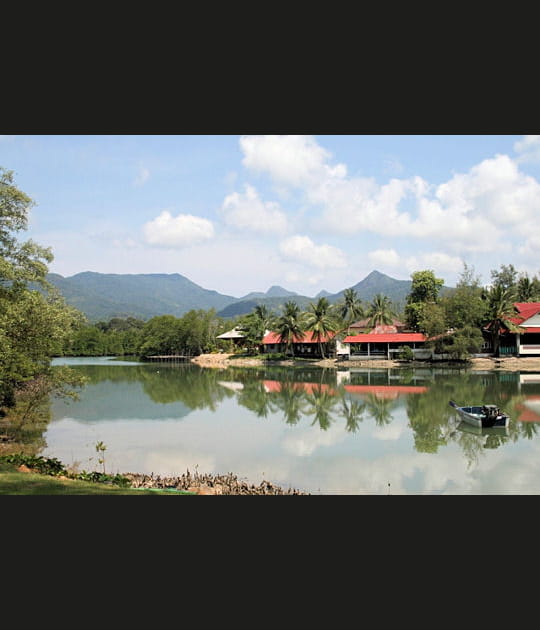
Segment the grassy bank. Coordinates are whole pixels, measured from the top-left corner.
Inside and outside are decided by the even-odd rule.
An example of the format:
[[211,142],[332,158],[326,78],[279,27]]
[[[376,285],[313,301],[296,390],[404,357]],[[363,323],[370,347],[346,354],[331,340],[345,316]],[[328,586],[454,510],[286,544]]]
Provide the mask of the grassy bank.
[[165,494],[169,495],[178,494],[190,495],[196,493],[180,490],[173,491],[163,488],[134,488],[130,486],[123,486],[105,482],[96,482],[68,477],[66,474],[53,474],[41,473],[18,463],[11,463],[0,457],[0,495],[135,495],[146,495]]

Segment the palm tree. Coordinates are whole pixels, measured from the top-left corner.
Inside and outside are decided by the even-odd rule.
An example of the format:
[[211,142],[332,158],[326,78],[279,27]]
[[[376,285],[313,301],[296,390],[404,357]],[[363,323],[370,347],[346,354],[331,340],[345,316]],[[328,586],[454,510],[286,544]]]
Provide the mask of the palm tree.
[[276,330],[280,343],[286,343],[286,354],[290,348],[294,358],[294,348],[293,343],[294,339],[303,339],[305,333],[303,324],[301,318],[300,307],[293,301],[287,301],[283,306],[283,314],[276,320]]
[[505,328],[509,331],[515,333],[519,333],[524,329],[510,321],[510,317],[514,316],[518,311],[514,305],[514,291],[510,288],[505,288],[501,285],[495,285],[488,290],[486,294],[488,302],[488,314],[489,320],[484,329],[490,332],[493,348],[493,354],[496,358],[500,356],[500,343],[501,329]]
[[350,334],[350,324],[358,319],[364,316],[364,310],[361,301],[358,297],[354,288],[348,288],[344,290],[343,301],[340,305],[339,310],[340,315],[347,324],[347,333]]
[[367,314],[368,318],[368,324],[372,329],[379,325],[387,325],[392,324],[395,314],[391,308],[390,301],[388,297],[379,293],[375,295],[371,303],[368,308]]
[[317,341],[322,358],[325,359],[322,340],[327,338],[329,334],[337,331],[338,327],[337,322],[333,319],[329,313],[330,305],[326,297],[320,297],[316,303],[310,303],[309,310],[306,314],[304,319],[306,330],[313,331],[313,338]]

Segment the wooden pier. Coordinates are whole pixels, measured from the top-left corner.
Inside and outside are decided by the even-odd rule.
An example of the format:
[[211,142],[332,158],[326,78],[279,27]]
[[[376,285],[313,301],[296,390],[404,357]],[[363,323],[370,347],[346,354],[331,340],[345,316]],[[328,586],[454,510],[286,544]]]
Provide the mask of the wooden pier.
[[193,355],[189,354],[185,354],[181,355],[153,355],[144,357],[144,361],[157,362],[163,362],[182,363],[189,362]]

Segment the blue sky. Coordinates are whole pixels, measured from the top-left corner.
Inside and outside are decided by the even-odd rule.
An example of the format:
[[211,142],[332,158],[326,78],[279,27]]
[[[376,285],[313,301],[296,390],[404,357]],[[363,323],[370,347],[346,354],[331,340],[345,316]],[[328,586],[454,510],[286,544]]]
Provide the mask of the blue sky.
[[203,287],[237,297],[277,285],[310,297],[324,289],[333,293],[356,284],[374,269],[398,279],[410,280],[412,272],[431,268],[449,286],[455,285],[466,263],[488,285],[492,270],[511,263],[518,271],[540,276],[540,136],[492,135],[93,135],[0,135],[0,166],[13,171],[16,185],[34,200],[27,231],[18,236],[51,247],[55,258],[48,269],[67,277],[86,270],[107,273],[180,273]]

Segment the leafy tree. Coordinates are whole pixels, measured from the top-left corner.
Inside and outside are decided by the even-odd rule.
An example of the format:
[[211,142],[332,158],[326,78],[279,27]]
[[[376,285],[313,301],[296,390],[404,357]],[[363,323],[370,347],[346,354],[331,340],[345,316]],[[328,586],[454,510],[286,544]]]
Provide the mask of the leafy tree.
[[305,328],[302,320],[299,306],[293,301],[284,302],[282,315],[277,318],[275,327],[280,343],[286,343],[286,353],[290,351],[294,357],[294,347],[292,343],[295,338],[302,339],[305,335]]
[[271,329],[275,318],[274,314],[265,304],[258,304],[251,313],[244,317],[239,325],[240,328],[245,335],[249,347],[253,350],[258,349],[267,330]]
[[517,302],[534,302],[540,300],[540,281],[535,275],[531,280],[528,275],[529,274],[524,273],[519,276],[517,284]]
[[488,330],[491,336],[493,348],[493,353],[495,357],[500,357],[500,345],[501,329],[506,329],[511,332],[518,333],[523,330],[509,319],[517,314],[517,310],[514,305],[515,292],[510,288],[505,288],[503,284],[496,284],[489,289],[486,295],[488,303],[488,320],[485,329]]
[[388,296],[379,293],[375,295],[371,303],[368,308],[367,314],[368,318],[368,325],[373,328],[379,325],[387,325],[392,324],[395,314],[391,306]]
[[414,330],[418,330],[420,321],[425,304],[430,303],[437,303],[439,299],[439,293],[444,283],[444,279],[436,278],[432,270],[424,270],[412,273],[412,281],[411,288],[406,300],[405,313],[405,317],[408,325]]
[[309,309],[304,318],[305,329],[313,332],[313,338],[317,341],[322,358],[325,359],[323,343],[322,340],[328,337],[330,333],[335,333],[338,328],[337,322],[333,319],[329,313],[330,305],[326,297],[320,297],[316,303],[309,303]]
[[362,303],[353,287],[345,289],[342,302],[337,306],[339,314],[347,326],[347,332],[350,333],[350,325],[359,318],[364,317],[364,311]]
[[[60,354],[64,345],[82,321],[82,316],[77,310],[67,306],[61,295],[46,282],[47,265],[53,258],[50,248],[41,247],[30,240],[20,243],[17,238],[17,232],[27,229],[28,213],[34,202],[14,185],[13,172],[0,167],[0,408],[4,408],[3,414],[17,403],[17,390],[28,389],[31,381],[39,381],[40,386],[33,389],[44,398],[62,388],[62,384],[51,367],[51,357]],[[37,283],[42,288],[42,292],[30,289],[30,283]],[[69,379],[68,372],[63,370],[62,375]]]
[[486,318],[487,303],[483,298],[483,289],[480,283],[479,277],[475,275],[474,268],[464,263],[464,267],[457,284],[454,290],[441,298],[440,302],[445,311],[447,327],[457,329],[469,326],[476,327],[480,329]]
[[516,292],[518,272],[512,264],[508,265],[501,265],[499,271],[495,270],[491,270],[492,285],[500,287],[503,289],[510,290]]

